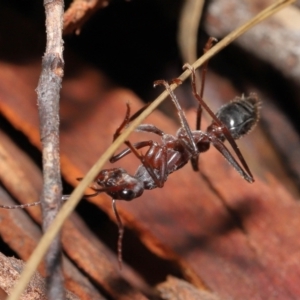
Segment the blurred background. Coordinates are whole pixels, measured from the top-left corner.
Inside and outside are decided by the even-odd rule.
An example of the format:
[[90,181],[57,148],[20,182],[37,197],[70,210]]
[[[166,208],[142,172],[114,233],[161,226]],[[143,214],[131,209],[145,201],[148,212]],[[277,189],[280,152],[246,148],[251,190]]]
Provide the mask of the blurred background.
[[[210,36],[221,39],[273,2],[269,0],[225,0],[202,1],[113,0],[109,1],[65,1],[65,8],[70,14],[65,20],[64,50],[65,72],[61,96],[62,168],[65,195],[73,190],[77,177],[81,177],[111,143],[112,135],[124,116],[126,101],[130,101],[135,112],[144,103],[154,100],[161,92],[161,88],[153,89],[153,81],[160,79],[172,80],[182,74],[182,65],[186,62],[192,63],[202,55],[204,45]],[[295,201],[299,200],[300,182],[300,121],[300,2],[296,3],[253,28],[210,60],[206,78],[204,98],[214,111],[237,96],[254,92],[258,94],[262,107],[260,121],[256,129],[238,144],[256,178],[268,185],[283,188]],[[45,47],[45,12],[40,0],[12,0],[0,2],[0,126],[3,148],[0,176],[3,192],[12,203],[29,202],[28,198],[38,198],[41,184],[41,159],[35,91],[40,73],[41,60]],[[151,253],[148,248],[151,241],[151,234],[145,239],[142,234],[146,229],[125,211],[122,216],[130,224],[127,243],[135,246],[123,251],[130,267],[121,274],[134,288],[151,298],[158,297],[151,288],[169,274],[186,279],[184,263],[171,251],[168,259],[158,251]],[[103,253],[114,260],[117,231],[110,208],[110,202],[107,198],[102,206],[105,212],[93,209],[95,204],[85,202],[80,204],[77,212],[85,221],[86,225],[77,220],[85,237],[90,235],[83,230],[91,230],[95,236],[91,239],[99,250],[99,240],[104,243]],[[80,291],[82,299],[100,298],[99,294],[110,299],[121,299],[121,291],[99,278],[82,262],[77,271],[88,281],[89,290]],[[177,115],[170,101],[165,101],[151,121],[174,134],[178,125]],[[34,243],[26,251],[13,241],[16,237],[2,226],[0,251],[26,260]],[[191,93],[190,81],[186,81],[176,92],[193,128],[196,102]],[[195,286],[215,286],[208,280],[198,275],[190,275]],[[83,10],[85,2],[95,6],[84,22],[76,22]],[[224,299],[231,294],[224,289],[211,288]],[[23,214],[23,212],[5,212],[3,216],[13,222],[18,216],[5,214]],[[138,162],[125,162],[125,166],[133,173]],[[35,226],[40,219],[36,211],[31,217]],[[65,249],[72,264],[77,260]],[[69,271],[69,288],[75,284]],[[14,162],[31,161],[18,165],[14,170]],[[106,269],[116,268],[116,261]],[[31,179],[32,191],[27,185]],[[142,258],[137,261],[136,252]],[[106,232],[99,237],[99,231]],[[232,297],[237,300],[241,294]],[[79,246],[74,246],[75,253]]]

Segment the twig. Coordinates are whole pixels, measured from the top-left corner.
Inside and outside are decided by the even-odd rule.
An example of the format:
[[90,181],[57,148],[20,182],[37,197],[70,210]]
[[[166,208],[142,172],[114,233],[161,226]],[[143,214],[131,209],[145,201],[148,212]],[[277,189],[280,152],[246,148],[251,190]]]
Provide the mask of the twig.
[[[47,41],[45,54],[42,63],[42,70],[37,89],[39,113],[40,125],[40,134],[42,143],[43,163],[43,181],[44,179],[43,191],[41,199],[43,216],[43,230],[46,232],[56,216],[61,206],[62,187],[60,169],[59,146],[59,95],[62,81],[64,61],[62,55],[63,48],[62,33],[63,10],[64,6],[63,0],[44,0],[46,16],[46,23]],[[62,252],[61,254],[60,233],[52,241],[46,256],[47,284],[48,300],[54,300],[65,299],[62,269],[61,268]]]
[[199,299],[212,300],[222,300],[218,296],[211,292],[206,290],[202,290],[197,288],[190,283],[178,278],[169,275],[165,281],[161,283],[156,286],[156,290],[157,290],[161,299],[181,299],[186,300],[184,299],[193,300]]
[[[43,237],[29,259],[26,265],[19,281],[11,295],[7,300],[17,300],[26,286],[49,246],[66,219],[71,213],[83,195],[85,190],[103,167],[105,163],[138,125],[159,105],[168,97],[168,93],[165,91],[157,98],[149,106],[141,115],[134,120],[131,124],[115,141],[104,153],[101,157],[90,170],[71,195],[67,203],[62,207],[53,223]],[[296,0],[280,0],[267,8],[255,17],[227,36],[193,64],[195,68],[200,67],[203,63],[229,44],[246,31],[276,12],[295,1]],[[190,71],[186,70],[179,78],[183,81],[190,75]],[[171,87],[173,91],[177,86],[174,84]]]

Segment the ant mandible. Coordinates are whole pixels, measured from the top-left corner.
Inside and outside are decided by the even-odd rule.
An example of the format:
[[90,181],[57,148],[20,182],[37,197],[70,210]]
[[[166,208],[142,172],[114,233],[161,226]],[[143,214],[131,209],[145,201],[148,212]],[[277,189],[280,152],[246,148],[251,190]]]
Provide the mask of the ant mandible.
[[[163,187],[169,175],[181,168],[190,161],[194,170],[198,172],[198,162],[199,154],[208,150],[211,143],[239,173],[247,182],[254,182],[252,174],[235,141],[251,131],[259,119],[259,101],[256,94],[252,93],[247,97],[237,97],[229,103],[224,105],[214,114],[203,99],[205,77],[207,66],[207,61],[202,70],[200,93],[197,93],[195,69],[187,63],[182,67],[191,71],[191,80],[192,92],[198,103],[196,122],[196,130],[191,130],[176,96],[170,87],[169,83],[164,80],[155,81],[154,86],[163,85],[169,93],[170,97],[176,108],[181,125],[175,136],[165,133],[154,125],[150,124],[140,124],[135,131],[154,133],[162,138],[160,144],[151,140],[138,142],[133,144],[129,141],[124,141],[128,148],[110,158],[110,162],[114,163],[130,153],[134,154],[141,162],[135,174],[130,176],[124,168],[115,168],[102,170],[95,179],[91,188],[95,193],[84,195],[85,198],[93,197],[103,192],[107,193],[112,199],[112,204],[119,230],[118,245],[118,258],[120,269],[122,265],[122,241],[124,228],[116,207],[116,200],[124,200],[129,201],[141,196],[144,191]],[[125,117],[122,123],[117,129],[112,140],[115,140],[126,126],[145,110],[148,104],[130,117],[130,106],[127,102],[127,109]],[[212,122],[204,133],[201,129],[201,118],[203,108],[211,116]],[[40,202],[13,206],[0,206],[4,208],[23,208],[40,204]],[[239,161],[237,161],[225,145],[225,139],[229,142]],[[204,49],[204,53],[210,49],[215,39],[210,37]],[[140,154],[138,150],[148,146],[146,154]],[[180,79],[174,79],[172,83],[181,84]],[[62,196],[63,201],[68,199],[69,195]]]

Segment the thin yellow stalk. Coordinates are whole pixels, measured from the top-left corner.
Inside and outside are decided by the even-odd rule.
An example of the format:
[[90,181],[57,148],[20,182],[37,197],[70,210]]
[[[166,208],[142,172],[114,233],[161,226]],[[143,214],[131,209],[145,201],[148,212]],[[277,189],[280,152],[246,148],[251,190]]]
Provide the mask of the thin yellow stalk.
[[[27,262],[18,282],[7,300],[18,300],[31,278],[40,262],[44,256],[52,240],[56,236],[66,219],[71,213],[83,195],[86,188],[93,180],[95,178],[106,162],[127,138],[134,129],[163,101],[168,97],[168,93],[165,91],[137,118],[128,127],[105,152],[90,170],[71,195],[68,201],[62,208],[46,233],[44,234],[36,248]],[[200,67],[205,61],[209,59],[241,35],[257,24],[291,3],[295,2],[295,0],[281,0],[268,7],[249,21],[232,32],[224,38],[204,55],[199,58],[193,65],[194,69]],[[183,81],[187,79],[190,74],[190,70],[186,70],[179,78]],[[170,87],[174,90],[177,86],[174,84]]]

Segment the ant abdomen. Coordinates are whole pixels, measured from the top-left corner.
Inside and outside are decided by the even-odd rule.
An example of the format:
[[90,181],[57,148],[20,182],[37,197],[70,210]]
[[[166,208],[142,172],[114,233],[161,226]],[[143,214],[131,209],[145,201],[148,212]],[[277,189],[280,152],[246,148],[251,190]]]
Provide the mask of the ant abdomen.
[[259,113],[260,101],[255,93],[251,93],[248,97],[241,96],[243,97],[237,97],[229,103],[224,105],[220,108],[216,114],[217,118],[227,127],[230,133],[235,140],[240,138],[250,132],[254,128],[258,121],[259,117]]

